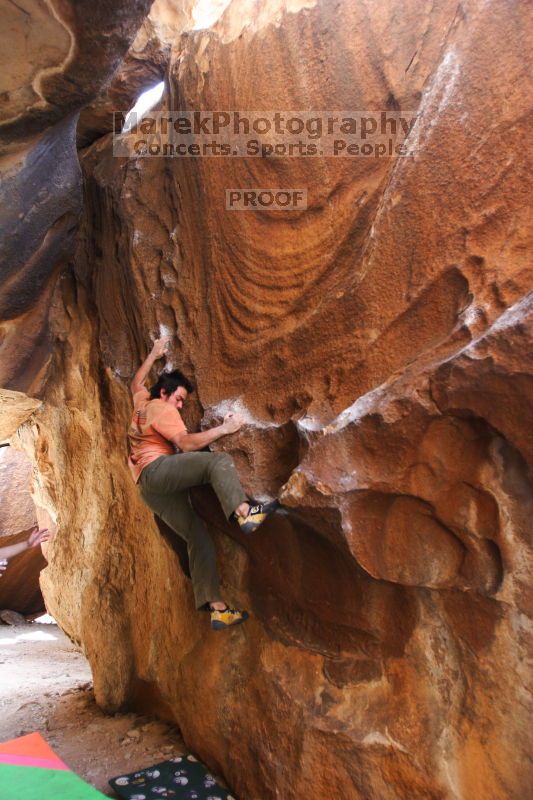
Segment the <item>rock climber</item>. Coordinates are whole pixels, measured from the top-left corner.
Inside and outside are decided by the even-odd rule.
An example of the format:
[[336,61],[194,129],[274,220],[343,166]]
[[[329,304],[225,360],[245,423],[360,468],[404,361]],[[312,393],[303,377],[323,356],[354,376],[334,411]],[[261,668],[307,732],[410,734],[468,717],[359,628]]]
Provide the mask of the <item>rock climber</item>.
[[212,629],[219,630],[244,622],[248,616],[246,611],[230,608],[221,598],[214,545],[204,523],[192,508],[188,490],[196,485],[211,484],[227,518],[235,520],[244,533],[252,533],[278,506],[277,500],[266,504],[251,504],[243,491],[232,458],[226,453],[198,452],[221,437],[238,431],[244,422],[240,416],[230,413],[225,416],[222,424],[203,432],[189,434],[179,412],[188,396],[194,389],[190,381],[178,370],[161,373],[156,383],[148,390],[144,384],[155,361],[164,355],[170,337],[156,340],[150,353],[134,376],[131,386],[134,410],[129,432],[130,451],[129,466],[145,504],[177,534],[187,542],[190,570],[197,610],[210,610]]

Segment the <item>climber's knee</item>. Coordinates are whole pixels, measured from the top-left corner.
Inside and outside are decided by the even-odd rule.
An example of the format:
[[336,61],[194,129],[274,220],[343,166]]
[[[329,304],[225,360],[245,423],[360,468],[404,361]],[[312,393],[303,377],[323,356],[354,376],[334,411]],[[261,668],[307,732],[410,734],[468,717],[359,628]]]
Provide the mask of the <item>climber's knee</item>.
[[230,455],[224,452],[218,452],[213,454],[212,467],[216,469],[222,469],[233,466],[233,460]]
[[223,463],[232,463],[232,458],[228,453],[224,452],[218,452],[213,454],[218,462]]

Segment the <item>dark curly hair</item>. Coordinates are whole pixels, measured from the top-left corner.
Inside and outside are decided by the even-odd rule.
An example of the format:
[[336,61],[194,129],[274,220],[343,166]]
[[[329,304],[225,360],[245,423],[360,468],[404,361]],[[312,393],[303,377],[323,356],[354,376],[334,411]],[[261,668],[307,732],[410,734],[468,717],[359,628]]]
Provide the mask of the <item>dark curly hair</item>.
[[184,387],[188,393],[194,392],[194,386],[183,374],[180,370],[174,370],[169,372],[163,372],[159,377],[156,383],[151,387],[149,391],[151,399],[159,399],[161,395],[162,388],[168,396],[171,394],[180,386]]

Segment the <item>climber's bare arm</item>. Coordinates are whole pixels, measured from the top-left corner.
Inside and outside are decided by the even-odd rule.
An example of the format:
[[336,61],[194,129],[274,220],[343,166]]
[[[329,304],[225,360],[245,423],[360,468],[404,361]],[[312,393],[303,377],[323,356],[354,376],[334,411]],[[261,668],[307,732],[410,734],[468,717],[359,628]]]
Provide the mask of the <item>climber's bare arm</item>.
[[163,356],[171,337],[166,336],[156,340],[150,353],[135,374],[130,386],[131,393],[134,394],[145,388],[144,383],[155,361]]
[[11,545],[0,547],[0,557],[3,559],[7,559],[12,558],[21,553],[29,549],[49,540],[50,536],[48,529],[34,529],[27,540]]
[[181,451],[186,452],[201,450],[223,436],[234,433],[242,427],[243,423],[243,419],[237,414],[228,413],[224,418],[224,422],[220,425],[203,432],[197,433],[189,433],[185,432],[176,437],[173,442]]

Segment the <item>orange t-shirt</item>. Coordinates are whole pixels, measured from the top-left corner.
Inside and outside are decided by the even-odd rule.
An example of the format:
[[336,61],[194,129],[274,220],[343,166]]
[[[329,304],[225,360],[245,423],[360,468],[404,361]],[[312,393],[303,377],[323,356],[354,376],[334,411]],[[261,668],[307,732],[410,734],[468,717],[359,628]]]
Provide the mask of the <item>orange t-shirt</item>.
[[130,454],[128,463],[134,479],[137,483],[144,467],[163,455],[172,455],[179,451],[173,440],[180,434],[187,431],[186,427],[178,411],[159,398],[151,400],[148,390],[143,389],[133,395],[134,412],[128,434],[130,445]]

